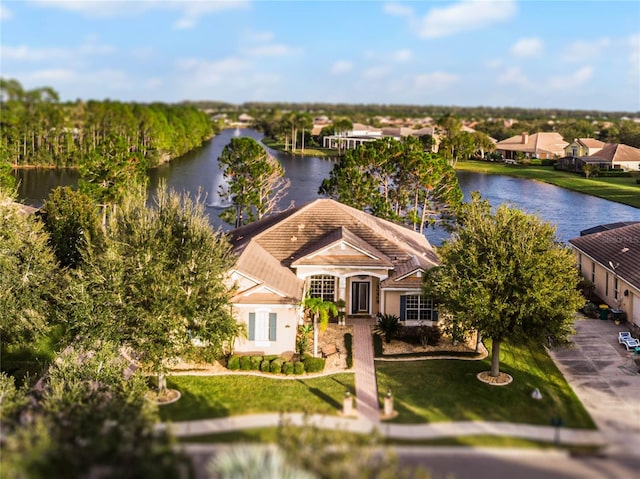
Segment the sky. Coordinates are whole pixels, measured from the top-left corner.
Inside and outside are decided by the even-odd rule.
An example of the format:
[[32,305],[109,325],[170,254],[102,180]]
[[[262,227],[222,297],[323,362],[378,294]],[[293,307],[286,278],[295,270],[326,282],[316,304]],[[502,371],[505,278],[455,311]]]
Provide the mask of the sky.
[[171,103],[186,100],[213,100],[237,104],[249,101],[392,104],[545,108],[640,112],[640,1],[525,1],[507,0],[405,1],[127,0],[0,0],[0,77],[17,79],[26,89],[53,86],[63,101],[81,99]]

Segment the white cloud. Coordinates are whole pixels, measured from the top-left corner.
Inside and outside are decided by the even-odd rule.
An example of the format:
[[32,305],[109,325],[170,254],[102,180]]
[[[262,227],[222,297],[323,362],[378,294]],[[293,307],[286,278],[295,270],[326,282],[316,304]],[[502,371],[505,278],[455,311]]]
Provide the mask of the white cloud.
[[498,76],[496,80],[498,84],[503,85],[507,85],[512,84],[527,87],[531,86],[531,83],[524,73],[523,73],[519,67],[512,67],[505,70]]
[[397,3],[393,2],[394,3],[385,3],[383,6],[383,12],[390,15],[399,16],[409,16],[413,15],[413,10],[411,7]]
[[75,79],[77,77],[77,73],[75,71],[67,69],[63,69],[50,69],[40,70],[34,71],[24,76],[33,82],[41,82],[49,84],[56,82],[64,82]]
[[410,61],[413,57],[413,52],[409,49],[402,49],[396,51],[392,54],[392,58],[397,62],[406,62]]
[[497,69],[503,66],[503,61],[499,59],[494,59],[489,61],[488,61],[486,65],[488,69]]
[[292,53],[295,50],[284,44],[277,44],[268,44],[256,46],[245,50],[245,53],[250,56],[263,57],[274,57],[285,56]]
[[160,78],[156,77],[152,78],[148,78],[144,83],[145,89],[157,89],[163,86],[164,84],[164,80]]
[[89,38],[87,42],[75,48],[34,48],[24,45],[16,46],[4,45],[0,45],[1,58],[26,62],[39,62],[49,60],[67,60],[76,59],[81,56],[108,55],[116,50],[111,46],[97,43],[94,38]]
[[250,0],[221,0],[209,1],[187,0],[145,0],[129,1],[65,0],[32,0],[32,3],[43,7],[60,9],[75,12],[87,17],[100,18],[125,17],[133,17],[152,10],[166,10],[178,13],[178,17],[174,24],[176,29],[186,29],[193,28],[201,17],[227,10],[245,8],[250,4]]
[[573,61],[580,62],[589,59],[591,59],[598,55],[607,47],[611,45],[611,39],[604,37],[597,40],[589,42],[583,41],[577,41],[569,45],[566,49],[563,55],[563,59],[566,61]]
[[230,57],[225,59],[217,61],[211,61],[196,59],[188,59],[180,60],[176,63],[180,69],[184,71],[190,71],[199,74],[205,74],[210,73],[214,75],[225,73],[233,73],[243,71],[248,69],[250,65],[247,61],[234,57]]
[[154,49],[151,47],[139,47],[137,48],[133,48],[130,52],[131,56],[138,59],[147,59],[152,58],[155,54]]
[[446,87],[458,82],[461,78],[457,75],[438,71],[431,73],[426,73],[417,75],[414,80],[415,88],[425,89],[436,88],[440,89],[441,88]]
[[330,72],[334,75],[338,75],[346,73],[352,70],[353,69],[353,65],[350,61],[340,60],[335,62],[331,68]]
[[593,68],[589,66],[585,66],[572,74],[565,76],[557,76],[549,78],[549,87],[556,89],[574,89],[581,86],[591,78],[593,74]]
[[475,30],[485,28],[495,23],[506,21],[516,13],[516,5],[514,0],[494,1],[464,0],[458,3],[439,8],[434,8],[429,11],[426,16],[417,22],[414,27],[421,38],[432,38],[443,37],[470,30]]
[[531,37],[529,38],[523,38],[519,40],[513,45],[511,49],[511,53],[515,56],[520,57],[533,57],[538,56],[541,54],[543,47],[543,43],[539,38],[535,37]]
[[13,14],[12,13],[5,5],[1,4],[0,5],[0,21],[5,21],[9,20],[13,18]]
[[370,80],[378,79],[386,77],[390,72],[389,67],[385,66],[376,66],[367,69],[363,71],[362,77],[365,79]]

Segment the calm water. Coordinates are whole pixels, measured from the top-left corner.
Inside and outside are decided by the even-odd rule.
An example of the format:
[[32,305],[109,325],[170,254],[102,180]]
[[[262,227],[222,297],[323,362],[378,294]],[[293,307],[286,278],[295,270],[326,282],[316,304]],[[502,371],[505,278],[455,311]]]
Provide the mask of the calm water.
[[[466,199],[470,198],[470,192],[478,191],[495,206],[506,203],[539,216],[557,226],[557,238],[562,241],[579,236],[580,231],[596,225],[620,221],[640,221],[640,209],[616,203],[535,181],[504,176],[496,176],[467,172],[458,172],[458,177]],[[160,180],[164,179],[171,188],[181,192],[188,192],[194,199],[201,190],[201,201],[210,206],[206,210],[212,225],[226,229],[230,227],[221,221],[218,216],[222,209],[214,206],[221,204],[216,191],[222,180],[216,159],[233,136],[249,136],[259,140],[263,134],[249,129],[236,130],[230,129],[223,132],[205,146],[169,163],[150,171],[150,193],[155,190]],[[334,164],[333,160],[313,157],[296,157],[266,148],[282,164],[291,183],[287,196],[280,203],[280,208],[286,208],[292,201],[298,206],[319,197],[317,192],[322,180],[328,176]],[[19,197],[24,203],[40,206],[50,190],[58,186],[73,185],[77,182],[77,175],[72,171],[44,170],[21,170],[17,172],[20,182]],[[445,232],[437,228],[428,230],[426,234],[432,244],[439,245],[447,236]]]

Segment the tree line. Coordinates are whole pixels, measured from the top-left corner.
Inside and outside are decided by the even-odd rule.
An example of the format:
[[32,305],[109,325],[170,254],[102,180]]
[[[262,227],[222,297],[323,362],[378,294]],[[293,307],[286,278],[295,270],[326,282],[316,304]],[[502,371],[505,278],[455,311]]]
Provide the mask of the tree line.
[[60,102],[58,93],[50,87],[42,87],[26,91],[17,80],[0,78],[0,160],[17,167],[28,166],[80,167],[98,149],[108,143],[119,148],[118,153],[134,158],[146,167],[153,167],[164,161],[181,155],[199,146],[213,135],[213,124],[205,113],[191,105],[125,103],[111,100],[99,101],[94,100],[69,102]]

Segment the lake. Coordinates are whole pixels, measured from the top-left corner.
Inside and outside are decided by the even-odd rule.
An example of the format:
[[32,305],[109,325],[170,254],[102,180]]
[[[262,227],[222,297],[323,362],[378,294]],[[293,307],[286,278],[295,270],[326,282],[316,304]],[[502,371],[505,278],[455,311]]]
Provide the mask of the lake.
[[[457,172],[458,178],[466,199],[470,199],[470,192],[477,191],[494,206],[505,203],[534,214],[556,226],[558,240],[565,242],[580,235],[580,231],[597,225],[621,221],[640,221],[640,209],[617,203],[536,181],[497,175],[486,175],[470,172]],[[194,199],[201,190],[201,201],[210,206],[205,209],[212,225],[227,230],[231,227],[220,220],[219,215],[221,211],[217,190],[222,180],[217,160],[225,145],[235,136],[248,136],[260,141],[263,135],[259,132],[249,129],[229,129],[222,132],[204,146],[168,163],[149,171],[149,191],[153,192],[161,180],[165,180],[169,187],[181,192],[188,192]],[[285,208],[293,202],[298,206],[319,197],[317,192],[322,180],[328,176],[335,162],[326,158],[294,156],[267,148],[269,152],[281,162],[291,183],[287,196],[280,202],[280,207]],[[77,172],[68,170],[48,170],[29,169],[16,171],[20,184],[18,193],[21,202],[40,207],[50,190],[58,186],[75,185],[77,181]],[[448,235],[439,228],[429,228],[425,233],[432,244],[439,245]]]

